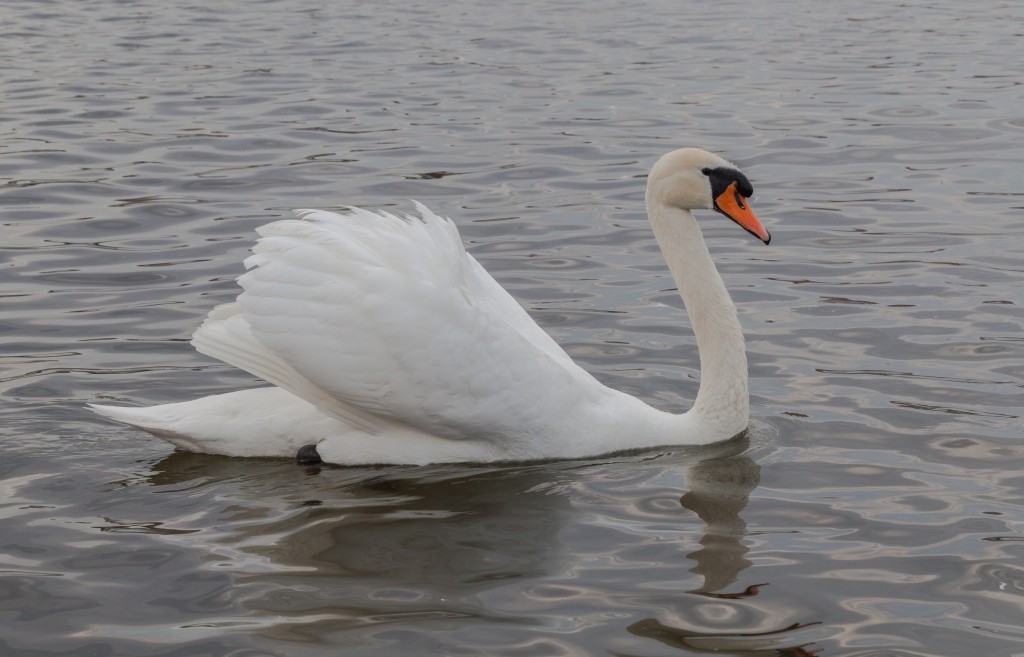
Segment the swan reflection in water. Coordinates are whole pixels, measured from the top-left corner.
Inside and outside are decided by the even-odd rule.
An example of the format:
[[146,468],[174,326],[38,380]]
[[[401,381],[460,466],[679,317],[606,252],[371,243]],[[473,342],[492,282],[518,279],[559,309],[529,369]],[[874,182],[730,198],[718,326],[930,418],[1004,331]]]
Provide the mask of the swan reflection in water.
[[[686,555],[697,564],[690,571],[702,577],[702,583],[689,592],[723,600],[741,600],[757,596],[768,583],[751,584],[737,591],[728,589],[751,563],[745,556],[749,550],[742,540],[747,534],[747,526],[740,514],[746,507],[751,493],[760,482],[760,466],[744,453],[729,457],[697,462],[688,468],[687,479],[689,489],[680,499],[681,505],[697,514],[705,524],[700,548]],[[698,653],[742,655],[746,657],[811,657],[820,653],[808,643],[793,645],[795,631],[820,624],[816,621],[802,623],[796,622],[783,627],[759,631],[703,631],[689,627],[672,627],[655,618],[647,618],[631,624],[627,629],[632,634],[657,640],[670,646]]]
[[[346,643],[371,645],[399,627],[417,637],[442,632],[441,640],[460,645],[492,641],[499,645],[542,634],[555,643],[584,640],[623,646],[652,640],[700,651],[742,650],[739,654],[814,654],[773,652],[809,643],[797,630],[804,626],[777,603],[767,604],[765,582],[736,584],[749,565],[742,512],[760,477],[760,466],[745,453],[747,442],[742,439],[723,444],[671,452],[642,453],[596,460],[508,466],[454,466],[362,468],[304,468],[275,460],[234,459],[177,452],[156,465],[149,484],[210,497],[211,512],[201,531],[188,537],[189,546],[207,534],[211,550],[228,560],[213,565],[219,574],[230,573],[242,587],[237,594],[261,636],[286,641],[344,635]],[[712,619],[724,604],[737,610],[731,626]]]

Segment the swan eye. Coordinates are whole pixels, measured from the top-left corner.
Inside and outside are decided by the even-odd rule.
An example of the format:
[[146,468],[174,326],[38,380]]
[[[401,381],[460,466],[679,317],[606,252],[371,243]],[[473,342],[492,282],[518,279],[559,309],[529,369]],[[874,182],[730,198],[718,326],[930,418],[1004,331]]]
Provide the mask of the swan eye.
[[708,168],[703,168],[701,172],[706,176],[710,177],[713,173],[712,169]]

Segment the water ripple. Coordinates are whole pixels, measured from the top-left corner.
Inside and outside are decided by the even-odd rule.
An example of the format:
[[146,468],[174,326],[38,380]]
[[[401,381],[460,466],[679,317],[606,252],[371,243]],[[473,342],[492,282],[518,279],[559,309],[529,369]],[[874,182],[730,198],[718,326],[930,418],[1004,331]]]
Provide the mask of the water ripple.
[[[523,654],[950,656],[1019,653],[1024,519],[1021,476],[1022,246],[1020,79],[1011,69],[1022,23],[1010,3],[981,2],[970,12],[943,3],[687,3],[498,5],[401,3],[182,7],[143,0],[125,8],[88,0],[59,6],[15,0],[5,7],[6,70],[0,166],[5,312],[0,321],[4,434],[0,471],[2,653],[259,656]],[[754,418],[747,440],[698,450],[666,450],[594,461],[497,468],[302,469],[286,462],[234,460],[175,453],[155,439],[97,420],[83,402],[161,403],[259,385],[250,376],[198,355],[186,341],[210,307],[232,299],[255,228],[299,207],[371,206],[407,212],[411,196],[456,219],[469,249],[575,358],[602,380],[669,410],[685,410],[696,391],[698,360],[680,303],[642,213],[645,170],[661,152],[683,144],[713,148],[740,162],[758,188],[753,203],[775,237],[770,249],[749,242],[722,218],[707,216],[703,225],[747,333]]]

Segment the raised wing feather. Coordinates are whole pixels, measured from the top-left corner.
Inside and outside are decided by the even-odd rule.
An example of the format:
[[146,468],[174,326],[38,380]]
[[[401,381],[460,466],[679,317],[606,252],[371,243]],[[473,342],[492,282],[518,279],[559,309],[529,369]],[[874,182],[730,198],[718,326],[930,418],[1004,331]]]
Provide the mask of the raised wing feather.
[[325,414],[340,420],[353,429],[373,434],[389,428],[390,422],[382,422],[383,418],[338,400],[305,378],[287,363],[257,340],[244,316],[241,303],[235,302],[216,307],[211,311],[203,325],[194,333],[191,343],[200,352],[245,370],[313,404]]
[[[355,422],[373,424],[374,418],[402,422],[437,436],[451,438],[513,438],[547,431],[578,404],[598,401],[605,388],[575,364],[526,312],[464,249],[455,224],[418,205],[422,217],[404,217],[355,209],[345,216],[323,211],[299,211],[301,219],[275,222],[259,229],[261,237],[245,264],[250,270],[238,280],[244,290],[238,299],[240,311],[207,323],[236,322],[230,329],[239,335],[252,335],[251,348],[265,351],[266,372],[285,372],[271,380],[330,413]],[[254,372],[236,359],[233,363]]]

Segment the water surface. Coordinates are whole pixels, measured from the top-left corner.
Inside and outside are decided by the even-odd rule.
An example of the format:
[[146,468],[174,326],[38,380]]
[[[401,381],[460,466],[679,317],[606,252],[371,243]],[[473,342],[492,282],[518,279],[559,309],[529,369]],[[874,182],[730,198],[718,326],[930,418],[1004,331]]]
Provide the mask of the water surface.
[[[1024,163],[1024,15],[1015,3],[879,2],[556,3],[228,2],[210,8],[187,4],[7,2],[0,33],[2,283],[3,437],[0,443],[0,652],[6,655],[259,656],[381,655],[909,656],[1024,655],[1024,488],[1022,434]],[[455,218],[471,251],[575,357],[602,380],[672,412],[686,409],[697,388],[694,341],[642,211],[644,175],[659,154],[686,144],[716,150],[740,164],[758,189],[753,204],[774,236],[767,248],[710,212],[703,223],[712,251],[741,311],[751,363],[752,427],[746,439],[720,446],[519,467],[304,469],[287,461],[231,459],[176,453],[161,441],[90,415],[84,402],[161,403],[259,385],[252,377],[194,353],[187,338],[213,305],[232,299],[254,228],[299,207],[358,205],[407,211],[411,197]]]

